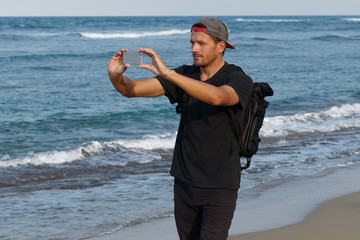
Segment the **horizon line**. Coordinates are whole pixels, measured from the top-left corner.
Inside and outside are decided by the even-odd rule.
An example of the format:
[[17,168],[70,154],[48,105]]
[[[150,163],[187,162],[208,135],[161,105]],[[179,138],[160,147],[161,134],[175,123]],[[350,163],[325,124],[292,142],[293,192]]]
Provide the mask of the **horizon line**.
[[360,14],[261,14],[251,14],[231,15],[233,14],[227,15],[213,15],[202,14],[198,15],[3,15],[5,16],[0,15],[0,18],[11,17],[196,17],[211,16],[232,17],[237,17],[241,16],[246,17],[257,17],[255,16],[262,17],[292,17],[313,16],[359,16],[360,18]]

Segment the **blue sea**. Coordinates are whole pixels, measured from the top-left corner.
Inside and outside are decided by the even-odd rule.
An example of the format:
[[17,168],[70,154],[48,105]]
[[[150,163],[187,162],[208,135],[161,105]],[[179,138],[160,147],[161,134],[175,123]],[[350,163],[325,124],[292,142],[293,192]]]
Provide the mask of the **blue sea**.
[[[173,216],[172,178],[169,174],[179,117],[166,97],[128,99],[122,96],[112,87],[107,74],[107,65],[114,53],[123,48],[135,50],[139,47],[153,48],[170,68],[192,63],[189,28],[199,17],[34,17],[0,18],[0,239],[84,239],[126,229],[130,226]],[[230,43],[236,46],[237,50],[226,50],[225,61],[241,66],[256,82],[268,82],[274,90],[274,96],[266,98],[270,103],[261,133],[262,140],[258,154],[253,157],[251,167],[243,173],[238,202],[249,201],[267,188],[299,178],[310,178],[329,174],[339,168],[352,168],[360,166],[360,16],[219,16],[230,28]],[[126,75],[135,79],[153,77],[152,72],[132,66]],[[143,60],[150,63],[149,57]]]

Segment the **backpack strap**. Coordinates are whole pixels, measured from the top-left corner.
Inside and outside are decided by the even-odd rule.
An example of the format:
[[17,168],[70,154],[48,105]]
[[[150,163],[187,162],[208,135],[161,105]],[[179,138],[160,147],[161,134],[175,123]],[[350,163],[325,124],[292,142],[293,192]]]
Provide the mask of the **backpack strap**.
[[251,157],[249,158],[247,158],[247,162],[245,166],[241,166],[240,164],[240,169],[241,171],[245,170],[250,167],[251,161]]
[[187,128],[185,124],[184,126],[184,120],[186,117],[186,111],[184,111],[187,106],[187,102],[186,100],[188,99],[186,95],[185,97],[186,92],[182,90],[178,93],[177,98],[176,114],[181,114],[179,126],[179,131],[182,131],[183,136],[186,137],[187,137]]
[[[236,105],[232,107],[228,107],[226,111],[225,111],[228,117],[229,124],[232,131],[236,140],[237,145],[238,149],[240,145],[242,140],[241,136],[243,135],[244,127],[243,125],[238,124],[237,119],[237,113],[239,109],[238,105]],[[251,161],[251,157],[247,157],[246,159],[247,161],[244,167],[240,163],[240,169],[241,171],[245,170],[250,167]],[[249,104],[247,104],[242,110],[246,112],[244,117],[247,117],[249,110]],[[248,101],[249,103],[251,100],[252,94],[250,94]],[[239,150],[239,154],[240,160],[242,156],[243,157],[240,152],[240,148]]]
[[178,90],[177,98],[176,102],[177,100],[176,112],[177,114],[181,114],[183,111],[184,107],[186,107],[183,101],[184,96],[185,92],[186,91],[181,90],[179,92]]

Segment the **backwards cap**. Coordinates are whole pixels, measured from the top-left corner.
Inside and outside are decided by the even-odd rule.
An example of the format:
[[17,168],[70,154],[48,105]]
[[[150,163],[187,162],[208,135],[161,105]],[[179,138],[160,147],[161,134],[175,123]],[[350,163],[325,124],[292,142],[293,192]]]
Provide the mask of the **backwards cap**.
[[220,20],[216,18],[214,18],[206,17],[201,19],[194,24],[191,29],[191,32],[202,32],[214,37],[222,41],[226,41],[226,47],[228,48],[235,49],[235,47],[229,43],[228,42],[229,33],[228,30],[227,26]]

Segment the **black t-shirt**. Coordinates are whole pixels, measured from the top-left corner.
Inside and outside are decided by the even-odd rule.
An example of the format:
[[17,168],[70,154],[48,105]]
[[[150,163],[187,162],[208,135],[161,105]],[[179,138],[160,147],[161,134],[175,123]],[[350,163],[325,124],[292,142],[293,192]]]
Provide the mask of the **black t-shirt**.
[[[241,110],[246,104],[252,88],[252,81],[250,77],[246,75],[240,67],[226,63],[213,77],[204,82],[216,86],[229,85],[235,90],[238,95],[240,100],[239,104],[231,107],[219,106],[213,106],[200,101],[192,97],[174,84],[161,77],[157,76],[157,78],[164,88],[167,96],[172,104],[178,102],[182,105],[182,113],[175,146],[172,166],[170,172],[170,174],[192,186],[206,188],[225,188],[236,189],[240,187],[240,163],[237,143],[233,132],[230,126],[227,112],[229,108],[236,108],[241,111],[234,111],[239,114],[243,114]],[[191,66],[183,66],[174,70],[178,73],[200,81],[200,71],[199,67]]]

